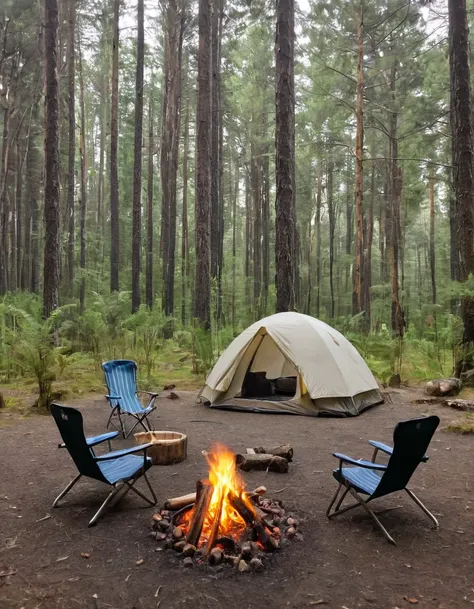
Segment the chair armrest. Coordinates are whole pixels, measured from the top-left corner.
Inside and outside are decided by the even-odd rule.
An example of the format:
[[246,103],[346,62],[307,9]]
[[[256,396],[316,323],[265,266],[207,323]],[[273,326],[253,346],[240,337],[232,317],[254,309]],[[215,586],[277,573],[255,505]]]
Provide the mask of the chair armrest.
[[152,397],[156,397],[160,394],[158,393],[142,390],[140,390],[139,393],[144,393],[150,395]]
[[340,460],[341,464],[344,462],[347,463],[368,469],[381,470],[386,470],[387,466],[383,464],[379,464],[364,460],[357,460],[340,453],[333,453],[333,456]]
[[[371,440],[369,440],[369,444],[388,455],[392,455],[393,451],[393,447],[390,446],[383,443]],[[425,463],[428,461],[429,457],[428,455],[424,455],[420,461]]]
[[123,397],[119,395],[105,395],[104,397],[109,400],[112,399],[120,399]]
[[393,447],[390,446],[383,443],[371,440],[369,440],[369,444],[374,447],[383,452],[386,454],[391,455],[393,452]]
[[[109,432],[95,436],[90,437],[86,437],[86,442],[89,447],[95,446],[103,442],[116,438],[119,434],[118,430],[113,432]],[[66,446],[65,442],[60,444],[58,444],[58,448],[65,448]]]
[[91,447],[97,445],[103,442],[116,438],[119,434],[118,430],[113,432],[108,432],[100,435],[87,438],[86,439],[87,445]]
[[145,460],[146,458],[146,453],[147,449],[154,445],[151,443],[147,443],[138,446],[106,453],[105,455],[96,456],[95,460],[99,462],[109,460],[115,459],[132,454],[143,451],[145,452]]

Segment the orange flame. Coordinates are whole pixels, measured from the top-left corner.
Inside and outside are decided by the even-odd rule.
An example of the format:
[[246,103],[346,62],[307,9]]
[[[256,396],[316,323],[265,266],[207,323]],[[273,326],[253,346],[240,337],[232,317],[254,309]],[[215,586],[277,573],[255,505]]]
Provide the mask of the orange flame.
[[[217,537],[227,536],[237,539],[245,532],[246,523],[230,503],[228,494],[233,494],[242,500],[251,513],[256,512],[244,489],[246,485],[236,470],[234,453],[222,444],[216,444],[210,452],[206,454],[206,459],[209,465],[209,480],[214,489],[202,530],[200,545],[208,540],[216,519],[220,517]],[[192,517],[192,510],[187,519],[188,523]]]

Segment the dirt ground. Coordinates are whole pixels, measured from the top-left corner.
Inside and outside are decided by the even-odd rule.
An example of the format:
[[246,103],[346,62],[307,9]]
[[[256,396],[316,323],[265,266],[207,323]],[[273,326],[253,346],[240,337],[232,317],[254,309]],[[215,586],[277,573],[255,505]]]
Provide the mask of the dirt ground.
[[[195,393],[178,391],[180,400],[159,399],[153,418],[153,428],[176,430],[189,434],[188,459],[178,465],[152,468],[149,474],[161,504],[167,497],[193,492],[196,480],[206,474],[206,464],[200,452],[218,439],[237,451],[258,445],[292,443],[296,456],[288,474],[253,472],[245,475],[249,488],[264,484],[270,497],[274,492],[301,519],[304,541],[297,541],[267,560],[264,574],[238,574],[227,568],[221,571],[207,567],[185,570],[173,550],[155,552],[156,544],[149,536],[154,508],[147,508],[131,493],[91,529],[86,525],[107,492],[105,485],[82,479],[57,509],[50,508],[55,497],[76,473],[68,453],[57,448],[59,435],[51,416],[35,416],[22,421],[0,414],[0,609],[75,609],[150,609],[154,608],[233,609],[272,609],[314,607],[345,609],[366,608],[389,609],[409,607],[448,609],[474,606],[474,503],[473,438],[449,434],[441,429],[456,416],[446,407],[411,403],[417,392],[402,389],[392,394],[394,403],[379,406],[353,419],[325,419],[216,411],[195,403]],[[324,513],[337,484],[330,473],[337,463],[330,453],[337,450],[358,458],[372,455],[367,439],[390,441],[396,421],[424,414],[438,414],[443,421],[431,444],[429,463],[420,466],[410,486],[439,518],[440,530],[430,529],[430,521],[404,493],[379,500],[379,509],[401,506],[382,515],[384,523],[399,545],[390,546],[360,509],[329,522]],[[88,434],[102,432],[110,410],[100,396],[74,403],[83,413]],[[126,442],[117,439],[113,447],[122,448]]]

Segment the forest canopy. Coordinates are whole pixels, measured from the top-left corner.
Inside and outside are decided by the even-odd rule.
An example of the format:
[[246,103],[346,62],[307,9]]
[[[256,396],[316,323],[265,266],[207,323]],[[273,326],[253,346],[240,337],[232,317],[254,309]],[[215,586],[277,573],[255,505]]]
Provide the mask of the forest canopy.
[[0,373],[6,383],[29,375],[50,384],[73,362],[96,362],[120,354],[141,362],[151,383],[157,368],[172,377],[180,367],[204,373],[233,336],[248,324],[275,311],[296,310],[327,321],[350,337],[382,381],[397,372],[410,379],[450,373],[458,360],[469,361],[474,334],[474,247],[471,80],[468,20],[473,16],[462,0],[426,3],[401,0],[316,1],[166,0],[8,0],[0,12],[0,334]]

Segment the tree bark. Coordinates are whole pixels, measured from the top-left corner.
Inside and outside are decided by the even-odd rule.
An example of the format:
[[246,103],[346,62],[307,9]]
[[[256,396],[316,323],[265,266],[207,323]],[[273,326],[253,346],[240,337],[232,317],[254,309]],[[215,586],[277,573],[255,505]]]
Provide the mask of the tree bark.
[[84,309],[86,282],[85,272],[86,266],[86,218],[88,201],[87,166],[86,137],[86,120],[84,90],[84,79],[82,63],[82,49],[78,40],[79,75],[80,93],[80,124],[81,128],[80,139],[81,184],[80,221],[80,267],[81,271],[80,292],[79,296],[80,304],[80,312],[83,313]]
[[45,16],[45,164],[44,213],[45,234],[44,257],[43,315],[46,320],[59,304],[59,279],[60,271],[59,242],[60,221],[59,146],[59,125],[58,121],[59,103],[57,41],[58,31],[58,5],[57,0],[44,0]]
[[75,38],[76,16],[76,0],[68,0],[67,56],[67,78],[68,100],[68,164],[67,187],[67,206],[68,228],[67,255],[67,291],[71,297],[74,292],[74,255],[75,233],[75,211],[74,206],[75,184],[75,142],[76,132],[75,105]]
[[363,241],[363,157],[364,135],[363,109],[364,87],[363,60],[364,51],[363,44],[363,8],[361,2],[360,6],[359,21],[357,29],[358,51],[357,80],[356,111],[356,169],[355,202],[356,234],[356,245],[353,278],[353,304],[352,311],[353,315],[359,314],[362,310],[361,306],[362,296],[362,273],[364,244]]
[[436,305],[437,298],[436,289],[436,273],[435,250],[435,206],[434,189],[435,177],[433,171],[431,170],[428,180],[429,194],[429,208],[430,212],[429,215],[430,219],[429,228],[429,248],[430,270],[432,294],[432,304]]
[[234,189],[232,199],[232,284],[231,307],[231,320],[233,331],[236,327],[236,266],[237,262],[236,257],[237,246],[236,243],[237,221],[237,203],[239,196],[239,180],[240,166],[239,159],[237,156],[234,171]]
[[276,236],[275,240],[277,312],[293,310],[295,305],[295,253],[295,233],[296,223],[295,200],[296,186],[294,182],[295,128],[294,65],[294,0],[277,0],[276,15],[276,94],[275,98],[276,114],[276,157],[275,161],[276,175]]
[[[451,100],[453,132],[452,148],[453,154],[453,190],[454,188],[457,244],[459,259],[457,280],[464,282],[474,270],[474,189],[473,166],[473,142],[471,88],[469,57],[469,32],[466,8],[466,0],[448,0],[451,84]],[[464,330],[463,343],[474,342],[474,299],[464,296],[461,301]]]
[[149,118],[148,145],[148,166],[147,189],[147,233],[146,256],[146,301],[147,307],[151,310],[153,307],[153,220],[153,198],[154,176],[153,156],[154,154],[154,136],[153,113],[153,98],[150,94],[149,105]]
[[111,291],[119,291],[120,248],[119,203],[118,160],[118,95],[119,77],[118,73],[119,65],[119,22],[120,0],[114,0],[113,25],[112,60],[111,97],[110,149],[110,208],[111,230],[110,258],[111,270],[110,281]]
[[333,193],[333,186],[334,164],[332,160],[328,161],[327,174],[327,199],[329,222],[329,275],[330,297],[330,319],[333,319],[335,315],[335,303],[334,280],[334,249],[336,209],[335,208]]
[[316,218],[315,222],[316,226],[316,317],[320,318],[321,290],[321,250],[322,252],[321,243],[321,216],[322,194],[322,175],[321,166],[319,164],[317,174],[316,210]]
[[194,296],[194,315],[200,325],[207,330],[210,326],[210,212],[211,199],[210,166],[211,100],[211,15],[210,0],[199,0],[199,13],[198,17],[199,29],[198,72],[196,122],[196,185],[195,208],[196,240],[196,286],[199,286],[199,293]]
[[183,327],[186,323],[187,319],[186,299],[188,290],[189,274],[189,247],[188,224],[188,180],[189,136],[189,94],[186,99],[186,105],[184,121],[183,163],[182,169],[183,175],[182,219],[181,265],[181,320]]
[[[163,113],[162,147],[161,151],[163,210],[162,228],[163,266],[163,310],[166,315],[172,317],[174,310],[174,277],[175,273],[177,176],[178,172],[181,81],[182,44],[185,20],[184,5],[180,11],[176,0],[168,0],[165,6],[164,14],[165,24],[165,89]],[[174,331],[171,320],[166,329],[167,337],[171,336]]]
[[134,147],[133,191],[132,206],[132,313],[136,312],[140,306],[141,298],[140,282],[141,266],[141,207],[142,161],[143,119],[143,92],[144,70],[144,0],[138,0],[137,13],[136,79],[135,84],[135,124]]

